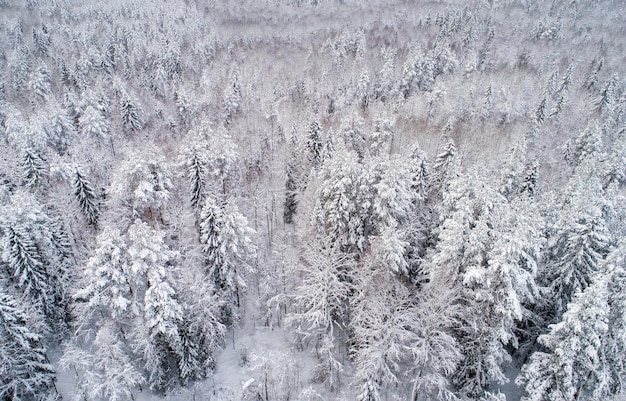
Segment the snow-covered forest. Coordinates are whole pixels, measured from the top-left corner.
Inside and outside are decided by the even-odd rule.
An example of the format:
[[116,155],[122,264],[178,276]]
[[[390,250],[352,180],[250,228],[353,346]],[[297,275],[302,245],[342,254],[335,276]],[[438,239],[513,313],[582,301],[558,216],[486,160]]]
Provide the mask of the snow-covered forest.
[[622,0],[0,0],[0,400],[177,400],[540,401],[607,400],[626,395],[626,21]]

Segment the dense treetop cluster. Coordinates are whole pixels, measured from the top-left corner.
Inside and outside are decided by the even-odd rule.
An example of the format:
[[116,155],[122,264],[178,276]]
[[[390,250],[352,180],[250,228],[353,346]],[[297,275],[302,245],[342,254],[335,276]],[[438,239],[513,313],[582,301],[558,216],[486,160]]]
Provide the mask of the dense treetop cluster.
[[[239,366],[257,380],[233,390],[216,381],[202,399],[283,400],[329,399],[388,400],[506,400],[517,396],[499,391],[512,379],[523,401],[602,400],[625,392],[626,368],[626,26],[618,0],[482,1],[322,0],[24,1],[0,0],[0,400],[129,400],[144,392],[165,397],[214,377],[221,351],[249,326],[283,333],[291,352],[285,359],[242,354]],[[57,389],[58,374],[72,374],[74,389]]]

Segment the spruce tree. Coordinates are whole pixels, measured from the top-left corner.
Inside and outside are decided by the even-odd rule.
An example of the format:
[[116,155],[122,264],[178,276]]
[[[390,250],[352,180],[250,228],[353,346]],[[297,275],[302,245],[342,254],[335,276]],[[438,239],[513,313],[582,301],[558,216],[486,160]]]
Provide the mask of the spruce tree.
[[126,94],[122,94],[119,105],[120,114],[122,119],[122,123],[124,127],[127,131],[132,132],[138,131],[142,129],[144,124],[143,117],[143,111],[141,107],[138,102],[131,98]]
[[322,154],[323,146],[320,123],[317,121],[312,121],[309,128],[309,134],[307,138],[307,148],[309,152],[309,159],[316,168],[321,162],[322,160]]
[[600,209],[592,206],[579,214],[571,217],[573,218],[556,239],[560,241],[553,250],[553,262],[546,273],[545,281],[550,284],[552,292],[551,296],[555,300],[554,308],[558,316],[565,311],[569,302],[577,291],[582,291],[590,284],[591,278],[601,262],[607,254],[611,243],[611,238]]
[[132,155],[128,160],[123,161],[113,177],[112,189],[113,201],[119,205],[119,210],[124,213],[126,217],[139,217],[147,221],[162,221],[162,212],[170,197],[173,186],[171,173],[169,164],[165,162],[164,157],[154,148],[149,147],[141,153]]
[[283,215],[283,217],[285,224],[292,224],[294,221],[294,216],[297,211],[298,202],[297,198],[298,188],[296,180],[297,168],[297,160],[290,160],[286,166],[285,196]]
[[560,322],[550,326],[549,332],[539,337],[539,341],[544,348],[534,353],[515,382],[522,387],[526,390],[522,401],[544,401],[553,400],[604,399],[621,391],[625,377],[623,349],[626,344],[623,319],[626,309],[624,302],[623,289],[626,282],[624,272],[624,258],[626,247],[626,242],[622,242],[607,258],[598,271],[593,274],[592,283],[583,290],[579,290],[569,304]]
[[140,292],[136,296],[142,295],[141,309],[133,324],[133,328],[130,334],[132,348],[143,360],[151,388],[161,390],[170,386],[181,374],[177,371],[177,365],[183,351],[180,327],[183,321],[183,310],[177,295],[172,268],[179,253],[170,250],[164,240],[165,233],[151,228],[143,221],[136,219],[129,229],[128,265]]
[[92,106],[88,105],[78,119],[78,125],[83,135],[92,138],[100,147],[111,140],[109,133],[109,125],[102,113]]
[[54,368],[48,359],[40,334],[33,331],[29,324],[31,317],[21,308],[16,300],[0,288],[0,356],[0,398],[4,400],[20,401],[43,400],[57,395],[55,384],[56,378]]
[[449,179],[453,178],[451,176],[454,172],[457,149],[453,139],[452,138],[448,138],[442,151],[437,154],[432,164],[432,182],[433,188],[437,193],[441,194]]
[[429,191],[430,181],[430,168],[425,153],[421,150],[419,146],[416,146],[411,155],[411,164],[410,168],[411,176],[411,190],[417,194],[419,200],[424,201]]
[[77,168],[73,177],[72,184],[74,188],[74,194],[79,204],[81,210],[87,220],[88,224],[96,225],[99,215],[99,203],[95,192],[91,184],[81,172]]
[[14,285],[30,297],[35,304],[41,307],[49,323],[57,334],[65,326],[68,301],[66,292],[70,281],[73,261],[73,253],[66,232],[58,221],[47,215],[42,207],[30,193],[18,192],[12,195],[8,204],[0,207],[1,224],[0,229],[0,245],[3,250],[1,257],[9,269]]
[[29,188],[33,188],[42,185],[43,180],[47,173],[47,165],[40,155],[32,149],[25,149],[21,162],[22,174],[25,185]]
[[5,239],[5,250],[6,254],[5,258],[8,259],[9,267],[13,278],[19,287],[24,289],[25,292],[32,294],[36,297],[43,296],[48,289],[48,277],[44,262],[35,242],[28,232],[20,227],[7,226],[6,230]]
[[437,232],[438,240],[428,268],[432,279],[446,284],[455,295],[455,303],[460,309],[459,323],[454,332],[463,356],[454,373],[454,382],[460,393],[469,397],[479,398],[488,393],[492,383],[505,383],[504,366],[511,359],[509,347],[517,347],[516,328],[536,301],[539,293],[535,280],[538,259],[542,243],[542,224],[540,219],[532,213],[533,208],[525,204],[508,203],[499,193],[475,176],[461,176],[452,180],[444,194],[442,207],[440,213],[443,220]]
[[241,83],[240,79],[239,72],[235,70],[232,73],[229,80],[229,83],[223,93],[224,111],[224,121],[225,125],[230,124],[233,118],[241,108]]
[[231,322],[234,317],[233,305],[238,308],[241,304],[244,289],[246,288],[245,273],[251,270],[256,253],[256,247],[252,241],[253,230],[248,227],[247,219],[241,214],[236,206],[230,203],[221,204],[208,196],[200,215],[200,241],[207,259],[207,270],[215,285],[216,290],[225,297],[226,303],[224,310],[224,322]]
[[105,319],[118,322],[121,326],[130,324],[129,320],[138,313],[138,299],[134,296],[138,290],[135,279],[130,270],[127,251],[128,247],[125,238],[119,230],[107,226],[98,236],[96,240],[97,247],[87,262],[83,275],[79,280],[79,289],[74,293],[75,305],[75,325],[77,334],[81,335],[91,330],[94,324],[101,326],[96,322]]

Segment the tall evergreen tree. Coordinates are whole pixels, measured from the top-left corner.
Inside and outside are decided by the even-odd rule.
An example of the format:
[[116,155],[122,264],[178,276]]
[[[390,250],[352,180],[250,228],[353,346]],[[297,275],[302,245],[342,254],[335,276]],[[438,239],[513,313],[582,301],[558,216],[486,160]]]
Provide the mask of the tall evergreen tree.
[[548,246],[545,265],[541,273],[541,278],[544,285],[550,288],[549,299],[552,304],[553,314],[550,318],[557,321],[576,292],[584,290],[591,283],[591,278],[609,251],[613,239],[607,225],[607,214],[612,208],[611,202],[606,201],[598,174],[596,158],[592,157],[583,160],[568,183],[562,206],[548,234]]
[[205,137],[201,134],[197,132],[191,132],[187,135],[189,136],[188,143],[182,149],[179,156],[179,164],[183,170],[191,191],[191,204],[194,209],[198,209],[202,207],[207,187],[208,162],[206,152],[206,148],[208,148],[208,144]]
[[626,344],[623,318],[626,308],[622,291],[626,282],[624,275],[626,243],[622,242],[607,258],[598,272],[594,273],[592,283],[583,290],[577,292],[560,322],[551,326],[550,331],[539,338],[540,343],[546,348],[533,354],[517,379],[517,385],[524,386],[526,394],[521,400],[528,401],[604,399],[621,391],[625,377],[623,349]]
[[507,380],[503,371],[505,363],[511,360],[508,347],[517,347],[516,327],[525,315],[525,310],[536,301],[538,294],[535,277],[542,241],[541,233],[542,225],[540,220],[532,214],[532,207],[510,204],[497,192],[477,177],[461,176],[452,180],[444,193],[443,206],[440,212],[443,220],[438,230],[438,241],[430,262],[430,273],[438,281],[447,276],[442,282],[455,292],[455,304],[459,306],[461,315],[455,334],[463,356],[454,375],[454,382],[461,394],[471,397],[481,397],[489,392],[491,383],[496,382],[503,383]]
[[72,184],[74,188],[74,194],[79,204],[80,208],[89,224],[96,224],[99,216],[99,204],[96,193],[91,184],[81,172],[77,168],[73,177]]
[[170,168],[160,153],[152,147],[134,155],[127,160],[123,161],[113,177],[112,192],[113,200],[118,203],[125,218],[132,218],[139,217],[147,221],[162,221],[162,212],[170,197],[173,186]]
[[5,258],[8,259],[10,269],[13,277],[17,282],[18,286],[23,288],[26,293],[31,293],[37,296],[43,295],[47,290],[47,273],[42,258],[35,243],[27,231],[26,233],[21,227],[15,227],[10,226],[6,228]]
[[239,73],[237,70],[234,70],[231,75],[227,86],[223,93],[224,111],[224,122],[227,126],[231,122],[233,117],[237,114],[241,107],[241,83]]
[[25,184],[28,188],[33,188],[42,184],[42,182],[47,174],[47,165],[40,155],[31,149],[26,149],[21,162],[22,173]]
[[425,153],[421,150],[419,146],[416,146],[411,155],[411,168],[410,166],[412,180],[411,189],[417,194],[420,201],[424,201],[429,190],[430,182],[430,168]]
[[29,326],[30,316],[19,306],[17,301],[0,288],[0,356],[0,397],[4,400],[21,401],[44,400],[57,395],[55,384],[56,378],[54,368],[49,361],[40,335],[32,330]]
[[93,139],[100,146],[112,140],[109,134],[109,125],[105,117],[102,113],[92,106],[88,105],[78,119],[78,125],[83,135]]
[[417,194],[411,191],[411,174],[408,166],[402,158],[389,159],[376,157],[360,162],[356,153],[341,149],[332,159],[325,163],[319,174],[320,184],[317,193],[319,204],[317,212],[322,222],[325,233],[341,243],[342,250],[353,252],[362,252],[368,247],[370,237],[378,235],[386,227],[394,227],[407,221],[412,214]]
[[524,184],[526,161],[526,138],[523,137],[515,143],[509,152],[508,159],[506,162],[501,174],[501,182],[499,192],[510,200],[521,192]]
[[374,87],[374,97],[384,102],[393,97],[394,91],[395,77],[394,77],[396,62],[396,50],[389,47],[383,47],[381,50],[381,55],[384,61],[381,69],[377,75]]
[[370,99],[369,89],[370,83],[369,71],[365,67],[359,78],[357,85],[356,94],[356,98],[360,106],[365,108],[369,105]]
[[100,326],[94,320],[106,319],[119,322],[120,326],[130,324],[129,319],[138,314],[137,288],[129,266],[127,251],[128,246],[125,238],[120,231],[107,226],[98,236],[96,240],[97,247],[87,262],[83,277],[79,280],[80,288],[74,295],[76,301],[75,308],[75,324],[77,334],[81,335],[90,331],[93,325]]
[[55,330],[60,328],[65,324],[66,316],[66,309],[68,301],[66,292],[71,278],[69,268],[72,256],[72,250],[66,242],[66,236],[61,226],[45,213],[42,206],[29,194],[19,192],[11,196],[9,203],[0,208],[0,215],[2,219],[0,226],[0,242],[2,249],[1,259],[6,263],[14,285],[28,295],[33,302],[41,307]]
[[317,121],[312,121],[309,127],[309,133],[306,144],[309,152],[309,158],[313,165],[317,166],[321,163],[322,159],[322,153],[323,147],[321,127],[320,123]]
[[119,105],[120,114],[122,119],[122,123],[124,127],[127,131],[132,132],[138,131],[142,129],[144,125],[143,111],[139,103],[128,95],[124,93],[122,93]]
[[385,156],[390,154],[394,138],[393,123],[387,119],[383,118],[376,118],[374,125],[374,132],[372,132],[370,150],[372,155],[376,155]]
[[297,160],[289,160],[286,166],[285,195],[283,217],[285,224],[292,224],[294,221],[294,216],[297,211],[298,202],[297,198],[298,190],[298,186],[296,181],[298,172]]
[[207,257],[207,265],[208,273],[214,282],[218,292],[226,297],[228,306],[224,309],[226,322],[233,318],[232,306],[240,307],[244,289],[246,285],[244,277],[246,272],[251,270],[256,253],[256,247],[252,241],[253,230],[248,227],[247,219],[241,214],[236,206],[230,203],[220,204],[212,198],[208,197],[200,215],[200,241],[203,247],[203,251]]
[[449,138],[444,146],[443,150],[437,154],[432,164],[432,180],[431,180],[434,192],[434,196],[438,194],[441,196],[447,182],[452,178],[455,168],[457,149],[453,139]]
[[216,366],[216,352],[223,344],[227,328],[220,321],[220,308],[224,302],[216,292],[213,283],[200,266],[193,263],[183,274],[180,284],[179,297],[184,310],[184,319],[179,329],[182,340],[182,351],[178,364],[179,374],[184,384],[189,380],[196,380],[208,377]]
[[591,278],[608,251],[611,241],[610,236],[602,215],[602,211],[594,207],[575,217],[570,226],[566,227],[562,235],[560,243],[557,248],[554,263],[546,273],[546,282],[551,283],[552,293],[555,300],[555,310],[557,315],[565,311],[568,303],[576,292],[584,289],[591,283]]
[[165,233],[153,229],[137,218],[128,231],[129,242],[128,253],[129,269],[142,286],[141,290],[143,294],[141,315],[134,325],[131,335],[133,339],[132,345],[135,351],[143,358],[148,376],[148,380],[152,388],[161,389],[168,387],[172,376],[176,377],[171,371],[172,365],[182,352],[182,341],[179,329],[183,318],[183,310],[177,298],[174,286],[174,280],[171,269],[179,253],[169,250],[164,241]]

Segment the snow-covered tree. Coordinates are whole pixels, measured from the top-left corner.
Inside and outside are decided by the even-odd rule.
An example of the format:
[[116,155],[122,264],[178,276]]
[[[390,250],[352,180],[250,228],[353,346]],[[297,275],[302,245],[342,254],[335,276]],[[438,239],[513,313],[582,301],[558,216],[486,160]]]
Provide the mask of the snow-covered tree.
[[423,91],[432,91],[436,80],[439,75],[453,71],[456,68],[457,62],[455,57],[448,47],[440,43],[436,43],[434,48],[425,53],[422,49],[412,49],[404,65],[401,87],[402,92],[405,98],[408,98],[414,89],[418,88]]
[[48,138],[48,144],[58,152],[61,153],[65,152],[72,144],[76,138],[76,129],[71,118],[66,110],[61,105],[56,102],[51,102],[45,110],[45,120],[43,124],[42,124]]
[[355,378],[366,388],[372,383],[378,386],[398,385],[402,380],[402,365],[408,355],[406,346],[412,339],[413,333],[410,329],[413,317],[408,302],[408,295],[403,287],[396,291],[390,289],[391,272],[382,271],[378,274],[371,274],[372,278],[376,278],[377,282],[363,285],[363,289],[352,309],[354,314],[351,319],[352,345],[351,354],[355,370]]
[[507,161],[502,171],[501,176],[500,193],[509,199],[511,199],[520,193],[524,184],[526,161],[526,138],[522,138],[516,142],[509,152]]
[[191,191],[191,204],[194,209],[201,207],[206,196],[208,167],[207,152],[208,144],[205,137],[197,132],[190,131],[189,138],[179,154],[179,164],[182,169]]
[[602,149],[602,133],[598,124],[595,122],[586,127],[584,131],[573,141],[568,141],[565,145],[564,151],[566,160],[567,160],[576,165],[582,164],[584,160],[598,154]]
[[207,257],[207,266],[208,274],[215,284],[216,290],[226,298],[226,303],[230,305],[225,310],[227,320],[232,319],[230,306],[234,305],[238,307],[241,305],[241,298],[246,285],[244,277],[247,272],[251,271],[256,254],[256,247],[251,239],[255,232],[248,225],[246,217],[241,214],[234,203],[220,203],[208,196],[200,214],[200,241],[203,247],[203,251]]
[[486,183],[475,177],[460,176],[450,182],[448,189],[444,192],[443,207],[440,213],[444,219],[437,231],[439,239],[431,258],[430,273],[436,277],[448,277],[449,288],[457,290],[457,303],[461,309],[461,318],[455,332],[463,356],[454,375],[454,382],[462,394],[473,397],[481,397],[493,382],[507,382],[502,367],[511,359],[507,347],[517,347],[516,325],[525,315],[525,310],[535,302],[538,292],[535,280],[538,258],[542,243],[542,222],[533,213],[532,205],[510,203]]
[[626,129],[619,130],[619,135],[610,152],[609,153],[604,174],[606,178],[605,187],[607,187],[614,183],[622,183],[626,182]]
[[41,400],[53,398],[58,395],[55,385],[56,378],[54,368],[48,360],[41,336],[31,328],[29,322],[31,318],[13,297],[0,288],[0,356],[0,397],[4,400],[20,401]]
[[141,130],[144,125],[144,117],[142,108],[138,101],[132,98],[127,93],[123,93],[120,100],[119,107],[120,114],[122,119],[122,123],[125,129],[130,132],[135,132]]
[[299,173],[298,166],[298,160],[290,159],[287,163],[285,171],[286,176],[285,185],[285,197],[283,213],[283,219],[286,224],[292,224],[294,220],[294,215],[296,214],[298,205],[297,195],[299,190],[297,181]]
[[560,322],[551,326],[549,332],[539,337],[539,341],[545,348],[534,353],[524,367],[516,382],[525,388],[524,401],[599,399],[604,399],[621,391],[624,378],[624,364],[623,349],[625,342],[623,319],[625,308],[623,290],[625,281],[624,268],[624,254],[626,243],[622,242],[611,254],[598,272],[594,274],[592,283],[582,291],[577,292]]
[[111,140],[109,133],[109,125],[104,115],[90,104],[85,109],[80,116],[78,121],[79,123],[79,127],[83,135],[93,139],[96,143],[100,145],[107,143]]
[[51,44],[50,32],[46,25],[42,23],[41,30],[37,30],[33,27],[33,42],[37,51],[40,55],[44,57],[48,56],[48,50]]
[[6,263],[13,283],[43,309],[53,326],[64,324],[66,316],[67,296],[67,286],[70,279],[69,267],[72,256],[71,248],[65,243],[66,235],[58,224],[44,212],[43,208],[29,193],[15,193],[8,204],[0,208],[0,215],[2,219],[0,226],[0,238],[2,249],[2,261]]
[[73,368],[78,376],[80,392],[89,399],[129,400],[134,398],[133,391],[138,388],[144,380],[143,376],[133,363],[132,356],[120,333],[120,327],[109,321],[97,330],[91,349],[85,350],[72,343],[68,344],[64,354],[60,361],[60,365],[65,369]]
[[312,121],[309,128],[309,136],[308,134],[306,145],[309,152],[309,158],[313,165],[318,166],[322,159],[322,151],[323,147],[321,127],[319,121]]
[[602,69],[604,65],[604,59],[602,58],[600,59],[594,58],[591,63],[585,77],[585,82],[584,87],[589,90],[594,90],[598,82],[598,75]]
[[533,119],[534,117],[534,127],[536,131],[543,123],[547,115],[546,104],[547,99],[544,97],[537,107],[534,112]]
[[19,287],[22,287],[26,293],[31,293],[37,295],[44,294],[47,289],[47,273],[36,243],[29,232],[20,227],[7,226],[5,236],[5,252],[4,259],[8,261],[10,270]]
[[350,116],[342,120],[340,131],[341,138],[346,148],[356,153],[361,161],[365,155],[366,149],[366,143],[367,139],[363,119],[356,113],[352,113]]
[[534,195],[537,183],[538,177],[538,172],[540,165],[538,161],[535,161],[531,164],[526,166],[526,168],[523,180],[521,184],[521,192],[526,194],[530,196]]
[[391,153],[391,149],[393,144],[394,136],[393,123],[385,118],[379,118],[375,120],[374,127],[374,131],[371,136],[371,142],[370,149],[372,155],[378,155],[385,156]]
[[425,285],[417,300],[411,308],[412,315],[410,325],[413,335],[410,342],[406,346],[406,351],[410,356],[410,368],[407,379],[412,383],[411,394],[411,401],[434,400],[452,400],[456,399],[450,379],[462,357],[457,341],[452,334],[452,329],[457,325],[462,312],[459,306],[455,304],[456,296],[444,283],[434,280]]
[[578,291],[583,290],[590,284],[592,275],[598,268],[599,264],[608,252],[611,240],[602,215],[602,211],[596,207],[592,207],[585,212],[575,217],[570,226],[564,228],[561,239],[561,243],[557,246],[554,265],[548,266],[550,270],[546,272],[546,282],[551,283],[552,295],[555,301],[555,311],[560,314],[565,310],[570,299]]
[[38,153],[31,149],[26,149],[22,158],[21,163],[22,174],[25,185],[29,188],[33,188],[41,185],[48,171],[48,166]]
[[393,227],[408,220],[413,210],[414,201],[417,195],[411,191],[411,175],[407,164],[401,159],[373,158],[364,162],[359,162],[356,153],[340,149],[333,158],[325,163],[319,175],[320,183],[317,193],[319,201],[318,213],[323,223],[323,228],[326,234],[339,241],[344,251],[362,251],[367,247],[370,237],[378,235],[385,226]]
[[215,291],[214,285],[202,270],[202,266],[196,266],[195,262],[185,270],[180,282],[179,298],[184,310],[184,319],[179,329],[182,340],[182,351],[178,364],[180,377],[185,384],[188,380],[202,379],[209,376],[216,366],[216,359],[214,353],[222,346],[226,332],[226,328],[220,321],[220,308],[224,302]]
[[449,179],[454,172],[456,162],[455,157],[457,153],[457,149],[453,139],[449,138],[440,153],[437,154],[432,164],[432,184],[434,188],[441,192]]
[[427,160],[426,154],[421,150],[419,146],[416,146],[411,155],[411,164],[410,169],[412,180],[411,188],[417,195],[419,201],[424,201],[429,190],[430,182],[430,167]]
[[357,84],[356,93],[356,98],[361,107],[368,107],[370,100],[369,88],[370,84],[370,79],[368,71],[366,67],[362,72],[360,76]]
[[221,192],[225,197],[230,186],[236,182],[239,156],[236,147],[231,138],[222,128],[215,133],[204,120],[200,125],[189,131],[179,152],[178,164],[190,187],[192,207],[199,209],[203,207],[204,199],[209,193]]
[[614,75],[613,77],[607,80],[603,86],[600,91],[600,95],[594,102],[594,109],[604,114],[611,111],[616,98],[615,94],[617,90],[618,80],[617,75]]
[[183,310],[177,298],[174,286],[174,279],[171,269],[179,253],[169,250],[164,241],[165,233],[153,229],[137,218],[128,230],[129,243],[128,250],[128,266],[135,279],[143,285],[141,289],[143,294],[141,315],[135,323],[131,336],[133,350],[143,358],[151,388],[162,389],[169,385],[169,381],[173,379],[171,371],[172,365],[176,366],[176,359],[182,352],[182,341],[179,328],[183,320]]
[[593,157],[583,161],[577,168],[566,189],[563,204],[552,224],[548,233],[548,249],[545,265],[541,273],[542,283],[551,289],[548,295],[556,320],[565,311],[568,303],[577,291],[583,290],[591,283],[591,278],[603,259],[607,255],[613,240],[606,221],[607,213],[611,208],[611,204],[605,198],[600,180],[597,174],[597,160]]
[[241,82],[239,72],[235,69],[231,74],[229,79],[229,83],[223,93],[224,111],[224,121],[226,125],[230,124],[231,120],[237,113],[241,107]]
[[135,155],[122,163],[113,178],[112,194],[122,207],[130,209],[132,217],[140,217],[147,221],[162,220],[161,212],[170,197],[170,192],[173,188],[172,179],[169,167],[160,153],[154,149],[148,149],[143,152]]
[[106,319],[114,320],[127,324],[129,318],[139,313],[135,282],[129,268],[127,250],[128,246],[124,237],[119,230],[107,226],[98,236],[96,241],[97,247],[87,262],[83,277],[79,280],[81,284],[74,295],[76,302],[76,318],[75,323],[78,334],[91,330],[95,320]]
[[31,75],[28,85],[30,90],[35,96],[37,100],[42,101],[46,101],[51,92],[51,82],[50,73],[46,66],[42,65],[34,71]]
[[[129,373],[128,382],[121,382],[118,394],[127,393],[143,381],[143,371],[149,384],[153,389],[165,389],[179,380],[185,382],[206,377],[214,367],[213,353],[224,338],[224,328],[218,319],[219,300],[215,297],[212,283],[205,277],[200,277],[193,267],[181,276],[185,278],[182,294],[178,289],[178,276],[174,274],[177,252],[171,251],[165,241],[165,233],[151,228],[138,218],[130,227],[126,236],[108,226],[97,238],[98,247],[88,262],[81,288],[76,293],[76,337],[69,343],[64,359],[66,364],[84,368],[84,375],[81,379],[82,387],[99,393],[98,397],[103,397],[104,392],[114,392],[117,374]],[[98,349],[109,347],[112,354],[105,370]],[[138,364],[129,362],[138,358],[142,362]],[[82,354],[87,362],[81,362]]]
[[417,88],[423,91],[432,91],[436,78],[435,61],[421,51],[416,51],[407,61],[405,64],[403,73],[402,88],[403,95],[407,98],[415,88]]
[[382,398],[380,394],[380,384],[373,378],[368,378],[363,384],[361,388],[360,392],[357,396],[357,401],[382,401]]
[[461,309],[454,303],[457,296],[441,282],[426,284],[421,293],[413,293],[416,289],[406,286],[407,282],[390,265],[389,259],[378,256],[386,244],[374,243],[366,261],[354,275],[356,292],[351,302],[352,310],[350,325],[351,339],[351,352],[356,378],[362,387],[365,398],[374,397],[383,389],[387,392],[396,392],[395,396],[401,396],[404,391],[409,392],[411,400],[451,400],[455,398],[449,378],[454,371],[461,357],[457,342],[452,335],[452,330],[456,325]]
[[394,92],[394,77],[396,61],[396,49],[385,47],[381,49],[381,55],[384,61],[382,68],[377,75],[374,86],[374,97],[384,102],[393,97],[395,93]]
[[348,152],[344,149],[339,149],[331,159],[325,162],[320,172],[320,184],[317,195],[320,202],[320,208],[318,212],[324,225],[323,229],[332,238],[336,240],[345,248],[354,247],[363,249],[365,245],[364,231],[360,220],[358,198],[359,182],[362,168],[357,159],[357,155],[353,152]]
[[76,170],[73,177],[72,183],[74,190],[74,194],[79,204],[80,208],[89,224],[96,224],[99,216],[99,202],[96,193],[91,184],[83,174],[77,169]]
[[300,341],[312,341],[315,346],[319,362],[315,370],[316,381],[323,382],[329,389],[337,389],[341,367],[335,344],[336,339],[341,339],[341,328],[345,326],[347,315],[347,303],[351,288],[349,277],[354,266],[354,261],[352,257],[341,252],[329,241],[319,240],[312,246],[308,246],[301,256],[299,269],[302,276],[302,282],[294,289],[293,300],[294,312],[287,317],[288,324],[294,328],[296,334],[301,337]]

